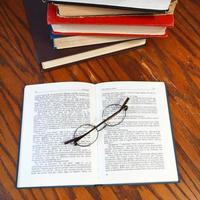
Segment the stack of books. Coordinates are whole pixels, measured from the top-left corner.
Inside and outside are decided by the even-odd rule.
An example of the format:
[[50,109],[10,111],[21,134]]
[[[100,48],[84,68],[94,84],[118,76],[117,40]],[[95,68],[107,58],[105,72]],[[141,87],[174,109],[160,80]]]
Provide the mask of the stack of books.
[[170,28],[174,26],[174,11],[177,1],[164,0],[156,2],[152,0],[144,1],[126,0],[128,1],[111,1],[69,0],[55,0],[48,3],[47,20],[48,24],[51,28],[50,34],[53,41],[54,47],[58,49],[69,48],[98,44],[135,40],[142,41],[141,39],[155,37],[167,37],[167,28]]
[[123,1],[111,0],[55,0],[47,0],[47,3],[42,3],[46,0],[24,0],[24,4],[34,42],[36,48],[38,61],[41,63],[43,69],[47,69],[99,56],[131,48],[133,48],[145,45],[147,38],[158,37],[167,37],[167,29],[174,26],[174,11],[177,1],[173,0],[161,0],[157,1],[153,0],[127,0]]

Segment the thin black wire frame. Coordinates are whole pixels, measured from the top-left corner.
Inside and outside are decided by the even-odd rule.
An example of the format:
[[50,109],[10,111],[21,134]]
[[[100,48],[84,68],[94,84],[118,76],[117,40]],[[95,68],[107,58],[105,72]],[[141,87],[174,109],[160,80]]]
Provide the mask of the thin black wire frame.
[[[86,136],[91,132],[96,129],[97,131],[98,132],[102,130],[107,126],[115,126],[120,124],[124,120],[126,116],[126,112],[128,108],[128,106],[126,105],[129,100],[128,96],[122,105],[116,104],[112,104],[106,107],[106,108],[113,105],[118,105],[120,106],[119,110],[118,110],[114,113],[108,117],[98,124],[99,125],[94,126],[90,124],[84,124],[80,126],[75,130],[74,134],[74,138],[66,141],[65,140],[64,144],[74,143],[74,145],[84,146],[89,146],[95,142],[97,140],[98,136],[96,138],[93,142],[87,145],[79,145],[78,142],[81,139]],[[118,114],[122,111],[124,110],[125,112],[125,114],[122,120],[117,123],[113,125],[108,124],[105,122],[107,122],[112,118]],[[83,126],[85,125],[88,125],[92,127],[91,129],[82,135],[81,135],[77,137],[75,136],[78,129],[82,127]],[[98,130],[97,128],[101,126],[103,124],[105,124],[102,128]]]

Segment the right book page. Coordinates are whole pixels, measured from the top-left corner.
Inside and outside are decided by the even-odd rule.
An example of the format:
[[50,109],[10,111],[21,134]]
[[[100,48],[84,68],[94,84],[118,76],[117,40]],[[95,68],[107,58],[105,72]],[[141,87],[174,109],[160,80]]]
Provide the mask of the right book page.
[[166,90],[164,83],[160,82],[133,82],[112,82],[97,84],[96,91],[97,99],[97,103],[99,111],[97,114],[100,121],[103,114],[101,114],[105,107],[111,104],[122,104],[128,96],[130,99],[127,104],[128,108],[124,121],[118,125],[114,126],[106,126],[103,130],[99,132],[98,145],[99,174],[100,184],[140,183],[171,182],[178,182],[178,175],[175,154],[172,132],[170,121]]

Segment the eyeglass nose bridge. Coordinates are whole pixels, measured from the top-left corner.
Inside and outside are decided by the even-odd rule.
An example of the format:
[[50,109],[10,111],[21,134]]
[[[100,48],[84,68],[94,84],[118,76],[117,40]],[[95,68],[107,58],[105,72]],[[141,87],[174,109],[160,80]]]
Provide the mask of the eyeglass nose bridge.
[[97,128],[98,133],[99,132],[103,130],[107,125],[108,124],[104,123],[99,127],[101,128]]

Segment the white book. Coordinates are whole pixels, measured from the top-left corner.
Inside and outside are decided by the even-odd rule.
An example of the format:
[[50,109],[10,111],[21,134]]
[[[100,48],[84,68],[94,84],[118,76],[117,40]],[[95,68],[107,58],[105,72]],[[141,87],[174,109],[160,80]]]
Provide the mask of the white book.
[[119,7],[134,8],[139,9],[156,10],[167,10],[169,7],[171,0],[161,0],[157,1],[153,0],[125,0],[121,1],[115,0],[50,0],[48,1],[58,2],[73,3],[90,4],[96,5],[111,6]]
[[[71,186],[82,185],[119,184],[164,183],[175,182],[179,181],[173,141],[165,84],[161,82],[131,82],[111,82],[95,84],[79,82],[74,82],[52,83],[26,86],[24,92],[23,115],[22,119],[17,184],[17,188],[36,187]],[[77,128],[83,124],[93,124],[94,126],[102,121],[102,112],[110,105],[122,105],[124,101],[128,96],[129,100],[126,104],[128,109],[122,111],[127,113],[119,125],[111,126],[107,126],[103,129],[98,131],[98,136],[95,142],[89,146],[85,147],[79,146],[72,143],[64,144],[65,141],[73,138]],[[119,115],[114,119],[119,119]]]

